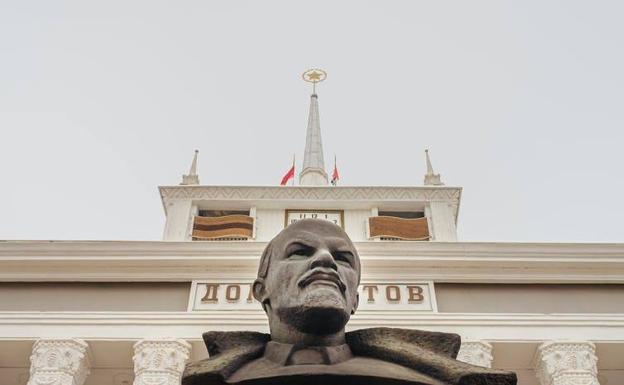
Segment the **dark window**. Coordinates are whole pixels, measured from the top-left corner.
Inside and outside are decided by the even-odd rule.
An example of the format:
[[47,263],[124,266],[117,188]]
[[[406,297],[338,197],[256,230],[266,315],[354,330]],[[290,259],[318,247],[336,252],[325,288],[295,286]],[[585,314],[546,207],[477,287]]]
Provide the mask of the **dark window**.
[[233,215],[244,215],[249,216],[250,213],[249,210],[199,210],[198,216],[205,217],[217,217]]
[[378,211],[378,216],[386,216],[402,218],[407,219],[411,219],[420,218],[424,217],[424,212],[420,211]]

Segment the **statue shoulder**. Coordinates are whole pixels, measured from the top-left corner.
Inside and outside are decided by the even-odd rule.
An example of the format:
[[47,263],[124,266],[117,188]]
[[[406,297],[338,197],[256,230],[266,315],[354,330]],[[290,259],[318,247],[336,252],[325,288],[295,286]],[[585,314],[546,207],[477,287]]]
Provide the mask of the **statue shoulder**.
[[216,385],[225,384],[226,379],[243,365],[252,360],[261,356],[266,344],[271,338],[268,334],[253,332],[208,332],[203,334],[203,338],[209,354],[209,358],[196,362],[187,365],[183,374],[182,385]]
[[371,328],[353,331],[346,334],[347,342],[355,355],[368,357],[391,362],[417,371],[451,385],[476,385],[480,384],[497,385],[516,385],[517,381],[515,373],[472,365],[456,360],[458,351],[461,345],[461,337],[456,334],[392,328]]
[[376,328],[361,329],[346,333],[347,342],[356,355],[365,355],[367,349],[374,345],[397,349],[406,348],[417,347],[451,358],[456,358],[461,344],[461,337],[457,334],[408,329],[378,327]]

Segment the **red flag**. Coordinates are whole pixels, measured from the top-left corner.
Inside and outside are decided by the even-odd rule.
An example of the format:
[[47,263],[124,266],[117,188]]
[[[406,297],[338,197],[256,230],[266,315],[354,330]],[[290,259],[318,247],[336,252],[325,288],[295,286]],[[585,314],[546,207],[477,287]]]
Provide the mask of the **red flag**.
[[336,163],[336,159],[335,161],[334,168],[333,170],[331,182],[332,185],[337,185],[337,181],[339,180],[339,175]]
[[282,186],[286,185],[288,181],[292,178],[294,178],[295,172],[295,168],[294,163],[291,168],[289,170],[283,177],[280,183]]

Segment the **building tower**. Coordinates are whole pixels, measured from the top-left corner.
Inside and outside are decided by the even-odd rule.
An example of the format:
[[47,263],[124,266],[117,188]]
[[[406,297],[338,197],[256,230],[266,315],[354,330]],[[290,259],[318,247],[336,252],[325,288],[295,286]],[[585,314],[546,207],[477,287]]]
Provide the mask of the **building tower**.
[[327,219],[343,227],[354,241],[457,241],[456,224],[462,188],[442,186],[439,175],[434,173],[427,153],[427,175],[424,186],[401,187],[395,186],[329,186],[324,161],[316,84],[326,78],[325,72],[319,69],[312,69],[303,74],[303,79],[313,84],[311,97],[303,165],[300,175],[300,186],[212,186],[198,185],[196,173],[196,157],[183,185],[159,187],[167,218],[164,235],[164,240],[187,241],[268,241],[285,226],[299,219],[308,218]]

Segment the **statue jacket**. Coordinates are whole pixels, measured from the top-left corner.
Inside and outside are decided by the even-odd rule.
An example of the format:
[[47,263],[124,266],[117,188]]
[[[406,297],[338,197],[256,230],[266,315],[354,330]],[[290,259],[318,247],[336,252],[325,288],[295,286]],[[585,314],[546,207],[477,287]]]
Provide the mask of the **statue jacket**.
[[223,385],[238,384],[242,385],[269,384],[317,384],[321,385],[338,384],[352,385],[369,384],[374,385],[378,384],[451,385],[516,385],[516,377],[515,373],[471,365],[455,360],[462,340],[455,334],[391,328],[368,328],[346,333],[346,341],[355,357],[364,357],[372,362],[390,363],[395,369],[398,365],[416,373],[422,374],[422,380],[398,380],[391,375],[380,373],[372,376],[359,373],[343,373],[339,376],[318,374],[306,376],[290,376],[276,377],[240,382],[227,380],[240,368],[262,356],[270,335],[256,332],[209,332],[202,335],[209,353],[209,358],[187,365],[182,380],[182,385]]

